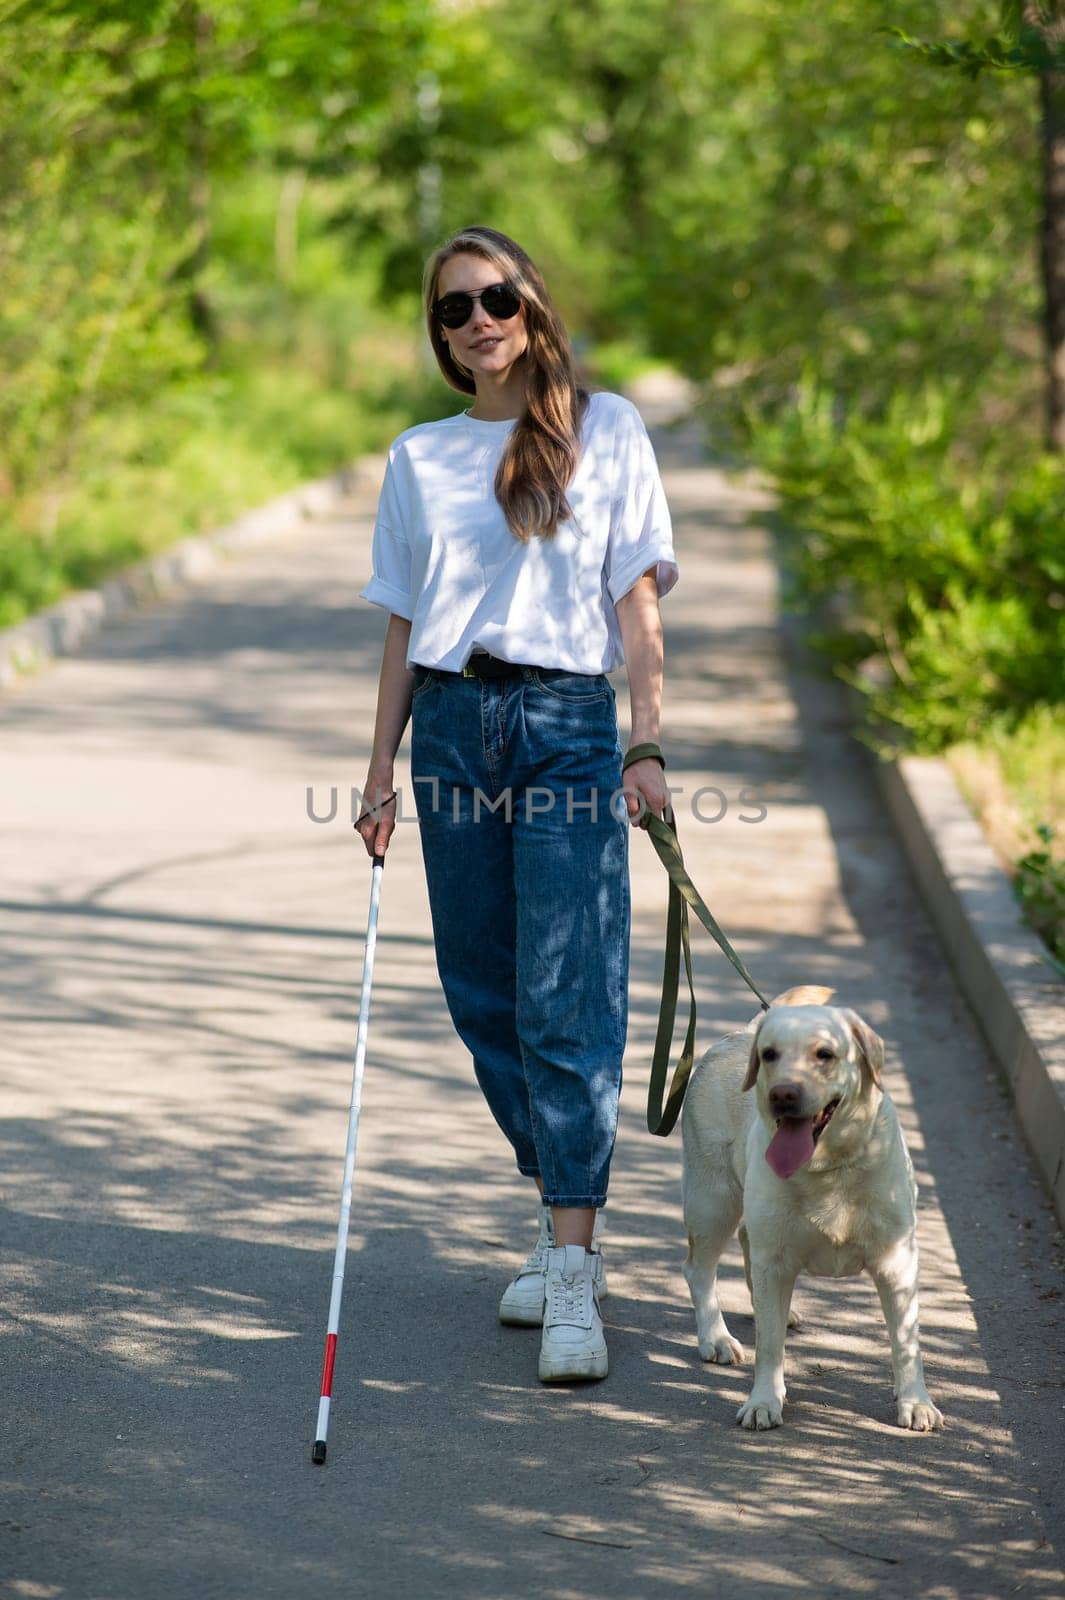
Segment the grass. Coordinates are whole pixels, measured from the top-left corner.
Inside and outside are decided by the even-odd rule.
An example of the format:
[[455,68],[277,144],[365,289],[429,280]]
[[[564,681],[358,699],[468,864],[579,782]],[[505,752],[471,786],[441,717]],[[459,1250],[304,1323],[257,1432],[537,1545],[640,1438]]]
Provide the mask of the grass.
[[101,417],[85,435],[76,466],[60,496],[51,484],[0,512],[0,626],[11,625],[74,590],[90,587],[137,559],[155,553],[187,535],[207,531],[309,479],[319,477],[368,452],[380,450],[398,431],[448,402],[425,383],[413,337],[399,362],[394,338],[388,370],[371,359],[373,336],[365,337],[366,350],[353,349],[351,363],[361,382],[330,382],[315,371],[276,359],[240,360],[239,349],[226,370],[158,394],[149,414],[133,409]]
[[1065,974],[1065,706],[1035,708],[1011,734],[993,730],[979,740],[951,746],[945,756],[961,790],[1010,878],[1029,923],[1046,944],[1057,970]]

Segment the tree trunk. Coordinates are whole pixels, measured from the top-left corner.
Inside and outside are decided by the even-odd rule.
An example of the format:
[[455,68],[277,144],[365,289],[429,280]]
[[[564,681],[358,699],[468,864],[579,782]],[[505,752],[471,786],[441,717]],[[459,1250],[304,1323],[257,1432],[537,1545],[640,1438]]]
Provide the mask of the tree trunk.
[[[1058,71],[1040,71],[1042,179],[1042,214],[1040,232],[1040,256],[1044,295],[1044,324],[1046,375],[1046,446],[1053,453],[1065,452],[1065,73]],[[1065,23],[1056,4],[1049,19],[1046,6],[1029,1],[1025,8],[1025,20],[1042,31],[1049,44],[1060,47],[1065,41]]]
[[183,9],[190,51],[189,106],[187,135],[190,170],[187,201],[193,236],[192,248],[182,264],[181,273],[188,281],[187,302],[190,321],[207,346],[207,365],[214,366],[218,354],[218,330],[213,308],[203,283],[203,277],[209,262],[211,245],[211,173],[206,111],[198,93],[199,83],[205,75],[206,58],[213,36],[213,19],[194,0]]

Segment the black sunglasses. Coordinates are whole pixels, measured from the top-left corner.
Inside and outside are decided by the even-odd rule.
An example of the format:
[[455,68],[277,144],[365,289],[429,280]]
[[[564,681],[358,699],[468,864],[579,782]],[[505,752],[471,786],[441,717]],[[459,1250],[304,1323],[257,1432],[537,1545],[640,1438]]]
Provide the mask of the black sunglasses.
[[519,293],[508,282],[499,282],[488,286],[476,293],[458,292],[449,293],[433,303],[432,312],[443,326],[453,330],[464,326],[472,316],[475,300],[480,300],[483,308],[490,316],[499,320],[508,320],[519,312],[522,302]]

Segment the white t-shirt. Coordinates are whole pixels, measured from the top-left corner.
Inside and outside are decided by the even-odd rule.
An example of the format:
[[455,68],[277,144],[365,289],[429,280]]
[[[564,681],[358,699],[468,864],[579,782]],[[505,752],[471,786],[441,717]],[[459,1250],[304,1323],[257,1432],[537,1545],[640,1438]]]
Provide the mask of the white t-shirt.
[[610,671],[625,661],[614,605],[652,565],[662,597],[678,580],[670,516],[653,450],[640,414],[629,400],[610,392],[593,392],[583,419],[581,460],[566,494],[573,516],[559,523],[557,536],[520,541],[511,532],[493,490],[496,468],[513,420],[484,421],[462,414],[406,429],[391,444],[372,540],[372,577],[359,596],[412,621],[407,662],[459,671],[476,648],[503,659],[591,674]]

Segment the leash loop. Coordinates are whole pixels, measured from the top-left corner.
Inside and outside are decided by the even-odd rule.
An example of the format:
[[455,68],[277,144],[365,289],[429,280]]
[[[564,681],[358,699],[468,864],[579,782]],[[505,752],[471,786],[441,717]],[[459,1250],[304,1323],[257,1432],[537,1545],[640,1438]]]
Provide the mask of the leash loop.
[[[766,1010],[770,1006],[702,898],[685,868],[672,806],[666,806],[664,820],[649,813],[643,824],[669,877],[669,891],[662,996],[648,1091],[647,1125],[652,1135],[667,1136],[675,1126],[693,1066],[697,1012],[690,952],[689,905]],[[689,1016],[684,1044],[667,1096],[665,1092],[677,1000],[681,949],[683,953],[689,993]],[[654,758],[665,768],[665,760],[657,744],[645,742],[632,747],[623,758],[622,771],[639,759]]]

